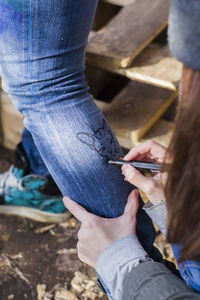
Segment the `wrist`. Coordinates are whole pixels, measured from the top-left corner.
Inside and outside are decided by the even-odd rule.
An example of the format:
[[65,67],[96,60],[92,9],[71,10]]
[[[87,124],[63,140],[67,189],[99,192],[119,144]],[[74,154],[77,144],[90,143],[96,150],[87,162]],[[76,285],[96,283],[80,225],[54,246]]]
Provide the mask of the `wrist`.
[[150,200],[146,203],[148,204],[149,202],[149,208],[151,206],[155,206],[161,204],[163,200],[161,198],[157,199],[153,198],[155,199],[148,199]]
[[[146,252],[141,245],[137,237],[137,236],[132,234],[115,241],[114,242],[110,244],[102,251],[98,257],[96,264],[96,269],[99,274],[103,277],[109,278],[115,270],[115,268],[118,268],[120,264],[121,265],[126,264],[126,262],[132,259],[137,261],[138,264],[139,262],[145,260],[149,260],[148,256]],[[110,259],[112,256],[112,260]]]
[[149,198],[147,194],[147,197],[148,200],[153,206],[161,204],[162,202],[166,202],[166,200],[164,192],[160,192],[158,193],[153,195],[149,195]]
[[103,281],[105,285],[109,290],[115,299],[121,299],[123,288],[123,284],[125,279],[129,273],[134,268],[139,264],[145,261],[149,261],[150,259],[138,240],[136,235],[131,234],[116,241],[111,244],[106,248],[102,252],[99,256],[96,265],[96,269],[97,273]]
[[167,209],[165,201],[161,201],[159,204],[155,205],[153,205],[149,202],[146,203],[143,208],[152,220],[158,227],[162,233],[166,236],[167,228]]

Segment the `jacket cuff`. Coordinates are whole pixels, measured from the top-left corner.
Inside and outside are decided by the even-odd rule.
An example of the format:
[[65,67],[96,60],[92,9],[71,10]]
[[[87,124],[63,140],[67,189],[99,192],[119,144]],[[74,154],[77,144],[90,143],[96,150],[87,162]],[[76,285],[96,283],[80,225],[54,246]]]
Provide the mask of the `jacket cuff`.
[[139,242],[135,235],[130,235],[119,240],[114,242],[105,249],[100,255],[97,261],[96,268],[97,273],[99,274],[104,283],[111,293],[115,300],[122,299],[123,285],[125,279],[129,272],[135,267],[142,261],[149,261],[151,260]]
[[167,232],[166,226],[167,224],[167,210],[166,203],[163,201],[162,200],[159,204],[155,205],[149,205],[149,201],[143,208],[146,212],[148,215],[152,220],[158,227],[162,233],[163,233],[165,237]]
[[193,69],[200,70],[200,6],[199,0],[172,0],[169,19],[169,27],[168,31],[169,41],[169,45],[173,56],[187,66]]

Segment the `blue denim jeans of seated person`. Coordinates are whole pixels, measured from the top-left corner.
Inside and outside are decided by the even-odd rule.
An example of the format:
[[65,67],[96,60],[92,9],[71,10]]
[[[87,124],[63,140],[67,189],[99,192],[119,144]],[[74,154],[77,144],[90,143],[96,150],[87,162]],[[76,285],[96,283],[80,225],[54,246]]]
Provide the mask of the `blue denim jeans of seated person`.
[[[63,195],[67,195],[82,205],[89,211],[101,216],[116,217],[123,213],[127,197],[133,187],[123,180],[120,168],[107,164],[108,159],[117,159],[123,155],[119,145],[108,124],[94,102],[92,97],[88,92],[88,87],[84,72],[85,66],[85,50],[97,4],[96,0],[0,0],[0,72],[4,89],[9,95],[14,105],[24,116],[24,124],[29,135],[29,146],[34,147],[38,150],[44,163],[57,184]],[[153,258],[157,258],[157,253],[153,246],[155,235],[153,225],[145,213],[140,209],[138,214],[137,231],[139,239],[146,250]]]
[[178,263],[178,267],[180,274],[186,283],[198,293],[200,294],[200,262],[192,261],[188,260],[181,262],[179,262],[181,247],[177,245],[172,245],[172,247],[174,255],[175,258]]
[[32,137],[31,133],[25,128],[22,134],[22,144],[24,152],[25,152],[29,167],[29,173],[31,173],[43,176],[50,176],[50,174],[39,152],[36,146]]

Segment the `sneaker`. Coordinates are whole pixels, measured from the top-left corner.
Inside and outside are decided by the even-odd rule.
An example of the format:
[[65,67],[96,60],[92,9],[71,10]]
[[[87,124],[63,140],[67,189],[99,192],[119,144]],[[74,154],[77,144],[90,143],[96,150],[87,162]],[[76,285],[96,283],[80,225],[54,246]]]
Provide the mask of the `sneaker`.
[[47,177],[34,174],[28,174],[27,171],[28,170],[26,156],[19,144],[16,151],[16,161],[15,165],[12,165],[8,171],[0,175],[0,214],[12,215],[25,217],[37,221],[49,223],[57,223],[65,221],[70,217],[70,213],[66,209],[63,203],[61,194],[52,177],[48,176]]

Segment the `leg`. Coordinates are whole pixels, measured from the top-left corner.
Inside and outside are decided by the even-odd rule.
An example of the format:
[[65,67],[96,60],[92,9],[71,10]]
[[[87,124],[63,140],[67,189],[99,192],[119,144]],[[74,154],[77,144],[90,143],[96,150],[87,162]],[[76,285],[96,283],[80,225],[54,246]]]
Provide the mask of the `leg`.
[[[88,89],[84,73],[85,49],[97,2],[96,0],[60,0],[59,5],[53,0],[18,1],[14,3],[8,0],[4,0],[0,7],[1,34],[0,39],[0,71],[2,75],[4,89],[10,96],[16,107],[25,115],[25,126],[31,133],[38,149],[47,167],[63,194],[67,195],[94,213],[109,217],[115,217],[121,215],[124,209],[127,197],[132,187],[123,180],[120,169],[106,164],[109,158],[118,158],[123,155],[121,150],[105,119],[94,103],[92,97],[88,93]],[[154,239],[154,231],[151,223],[142,210],[139,211],[138,226],[139,237],[148,252],[152,252]]]
[[33,140],[31,133],[25,128],[22,134],[22,144],[24,152],[25,152],[29,168],[29,173],[31,173],[44,176],[50,176],[50,174],[46,166],[43,161],[39,152]]

